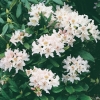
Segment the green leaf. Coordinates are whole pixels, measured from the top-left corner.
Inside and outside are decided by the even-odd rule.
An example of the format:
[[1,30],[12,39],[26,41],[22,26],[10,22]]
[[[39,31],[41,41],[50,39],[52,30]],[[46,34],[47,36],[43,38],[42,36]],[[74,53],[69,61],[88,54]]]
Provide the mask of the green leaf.
[[75,91],[80,92],[84,90],[82,87],[83,86],[77,85],[74,87]]
[[56,100],[62,100],[62,97],[60,96],[58,96]]
[[9,8],[10,11],[15,5],[18,1],[19,0],[13,0],[10,6],[10,10]]
[[15,28],[14,27],[14,26],[11,22],[9,25],[10,30],[11,29]]
[[53,66],[58,67],[59,67],[59,65],[55,60],[51,59],[50,58],[50,62],[51,62]]
[[44,26],[46,22],[45,23],[45,18],[42,12],[40,14],[40,18],[39,22],[42,27],[44,27]]
[[99,23],[100,23],[100,19],[99,19],[95,16],[91,16]]
[[89,87],[85,82],[82,86],[85,92],[86,91],[90,88]]
[[37,97],[35,97],[34,100],[39,100],[39,98]]
[[0,90],[1,92],[1,94],[5,99],[10,100],[10,98],[3,89]]
[[0,59],[4,57],[6,55],[3,53],[0,54]]
[[9,23],[5,24],[2,30],[2,35],[3,35],[7,32],[8,28],[8,24]]
[[44,96],[39,97],[40,99],[41,100],[48,100],[48,98],[47,97],[43,95]]
[[26,49],[30,49],[30,45],[27,43],[25,43],[23,44]]
[[45,33],[49,33],[48,29],[46,29],[42,32]]
[[19,3],[17,7],[16,14],[17,19],[19,16],[20,18],[20,16],[22,12],[22,10],[21,3]]
[[63,5],[63,1],[61,0],[53,0],[54,2],[60,5]]
[[61,85],[57,87],[53,87],[52,90],[54,93],[58,93],[62,91],[64,88],[65,87]]
[[24,91],[28,85],[28,82],[26,82],[19,87],[20,88]]
[[4,21],[1,17],[0,19],[0,23],[2,23],[3,25]]
[[52,15],[51,13],[49,17],[47,20],[47,24],[51,21]]
[[32,92],[28,92],[23,96],[29,96],[31,93]]
[[[74,95],[72,95],[68,97],[68,100],[77,100],[77,97]],[[84,98],[84,100],[85,100],[85,99]]]
[[50,96],[48,96],[48,100],[54,100],[54,97]]
[[90,97],[84,94],[80,95],[80,100],[92,100]]
[[[2,46],[6,47],[7,42],[5,38],[1,35],[0,36],[0,48]],[[7,34],[6,33],[6,35],[7,35]]]
[[50,1],[51,0],[46,0],[45,5],[47,5]]
[[100,7],[100,2],[99,2],[95,5],[98,7]]
[[28,0],[33,3],[38,4],[38,1],[36,0]]
[[30,5],[28,1],[26,0],[25,1],[25,7],[28,9],[30,9]]
[[18,90],[13,86],[9,86],[10,89],[14,92],[18,92]]
[[89,52],[82,50],[79,52],[79,54],[83,59],[88,60],[94,62],[95,62],[94,58]]
[[12,91],[17,92],[19,91],[17,84],[12,80],[10,78],[9,81],[8,81],[11,86],[9,86]]
[[16,95],[16,99],[18,99],[22,97],[22,94],[21,94],[17,96]]
[[45,58],[40,58],[42,59],[38,62],[38,66],[39,65],[45,62],[46,61],[48,60]]
[[71,86],[66,86],[65,89],[69,94],[71,94],[75,92],[74,88]]

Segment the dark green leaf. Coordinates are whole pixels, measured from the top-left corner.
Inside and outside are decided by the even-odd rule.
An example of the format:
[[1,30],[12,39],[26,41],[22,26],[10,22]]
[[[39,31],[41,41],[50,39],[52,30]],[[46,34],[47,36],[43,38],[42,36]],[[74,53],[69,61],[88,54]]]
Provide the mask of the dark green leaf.
[[[7,42],[3,36],[0,36],[0,47],[6,47]],[[4,50],[1,50],[2,53]]]
[[89,52],[82,50],[79,52],[79,54],[83,59],[88,60],[94,62],[95,62],[94,58]]
[[42,59],[38,62],[38,66],[39,65],[43,63],[48,59],[44,58],[41,58]]
[[8,28],[8,24],[5,24],[2,30],[2,35],[3,35],[7,32]]
[[48,100],[54,100],[54,97],[50,96],[48,96]]
[[23,24],[22,23],[21,29],[24,30],[25,29],[25,25]]
[[6,100],[10,100],[10,98],[7,94],[3,89],[0,90],[1,92],[1,94]]
[[51,62],[53,66],[58,67],[59,67],[59,65],[55,60],[51,59],[50,58],[50,62]]
[[14,28],[14,26],[11,22],[11,24],[9,24],[9,28],[12,29]]
[[95,16],[91,16],[99,23],[100,23],[100,19]]
[[36,96],[34,100],[39,100],[38,96],[37,98]]
[[10,11],[15,5],[18,1],[19,0],[13,0],[10,6],[10,10],[9,8]]
[[84,94],[80,95],[80,100],[92,100],[90,97]]
[[82,87],[83,86],[77,85],[74,87],[75,91],[80,92],[84,90]]
[[52,15],[51,13],[48,19],[47,18],[47,23],[49,23],[51,21]]
[[32,92],[28,92],[23,96],[29,96],[31,93]]
[[15,88],[17,87],[11,86],[8,87],[14,92],[18,92],[19,91]]
[[[68,100],[77,100],[77,97],[74,95],[72,95],[68,97]],[[85,100],[85,99],[84,98],[84,100]]]
[[4,57],[6,55],[3,53],[0,54],[0,59]]
[[98,7],[100,7],[100,2],[99,2],[95,5]]
[[16,15],[17,18],[20,17],[20,16],[22,12],[22,9],[21,4],[20,2],[17,6]]
[[25,43],[23,44],[26,49],[30,49],[30,45],[27,43]]
[[9,79],[9,84],[11,85],[10,88],[12,91],[16,92],[20,91],[19,90],[17,85],[13,80]]
[[46,29],[42,32],[45,33],[49,33],[48,29]]
[[25,0],[21,0],[21,2],[25,3]]
[[57,87],[53,87],[52,90],[54,93],[58,93],[62,91],[64,88],[65,87],[61,85]]
[[30,5],[28,1],[26,0],[25,1],[25,7],[28,9],[30,9]]
[[85,82],[82,86],[85,92],[86,91],[90,88],[89,87]]
[[22,97],[22,94],[21,94],[17,96],[16,95],[16,99],[18,99]]
[[19,87],[20,88],[23,90],[25,90],[28,85],[28,82],[26,82]]
[[0,19],[0,23],[2,23],[3,25],[4,21],[1,17]]
[[63,1],[61,0],[53,0],[54,2],[60,5],[63,5]]
[[40,99],[41,100],[48,100],[48,98],[47,97],[43,95],[44,96],[39,97]]
[[50,0],[46,0],[45,5],[49,3]]
[[31,2],[37,4],[39,2],[36,0],[28,0]]
[[74,88],[71,86],[66,86],[65,88],[68,93],[71,94],[75,92]]
[[62,97],[60,96],[58,96],[56,100],[62,100]]

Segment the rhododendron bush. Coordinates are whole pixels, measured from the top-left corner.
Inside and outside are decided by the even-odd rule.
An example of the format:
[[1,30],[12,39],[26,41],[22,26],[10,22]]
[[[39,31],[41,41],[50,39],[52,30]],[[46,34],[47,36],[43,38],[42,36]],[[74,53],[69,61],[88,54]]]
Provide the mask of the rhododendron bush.
[[[1,7],[0,12],[1,10],[0,26],[2,27],[0,37],[0,44],[1,42],[0,51],[0,78],[1,76],[0,83],[0,100],[92,100],[91,87],[91,82],[95,81],[91,77],[91,70],[95,62],[95,57],[91,54],[91,50],[88,45],[91,44],[94,46],[100,41],[100,32],[98,28],[93,19],[88,17],[88,15],[84,14],[79,14],[77,10],[75,10],[71,3],[63,0],[40,0],[42,1],[36,0],[8,0],[3,1],[1,0]],[[6,8],[3,6],[6,5]],[[96,81],[99,81],[97,78]]]

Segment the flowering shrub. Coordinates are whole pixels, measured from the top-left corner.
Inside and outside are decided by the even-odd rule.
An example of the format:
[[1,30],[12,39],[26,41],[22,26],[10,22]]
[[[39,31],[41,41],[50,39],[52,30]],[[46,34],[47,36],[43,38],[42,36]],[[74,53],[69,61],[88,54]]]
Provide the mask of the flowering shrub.
[[[81,15],[75,10],[73,10],[73,7],[68,5],[67,2],[63,2],[62,0],[52,0],[54,1],[48,0],[47,1],[41,0],[40,2],[36,0],[9,0],[1,3],[2,8],[1,13],[2,18],[0,18],[0,22],[2,27],[2,30],[0,36],[1,45],[0,58],[0,77],[1,75],[0,83],[1,87],[0,92],[0,99],[3,100],[93,100],[89,91],[90,87],[87,81],[90,76],[92,64],[95,64],[95,59],[91,54],[89,49],[87,45],[88,43],[92,43],[96,44],[100,39],[100,32],[97,25],[95,25],[94,20],[89,18],[88,15]],[[3,3],[6,3],[7,8],[5,9]],[[5,10],[6,12],[2,12]]]

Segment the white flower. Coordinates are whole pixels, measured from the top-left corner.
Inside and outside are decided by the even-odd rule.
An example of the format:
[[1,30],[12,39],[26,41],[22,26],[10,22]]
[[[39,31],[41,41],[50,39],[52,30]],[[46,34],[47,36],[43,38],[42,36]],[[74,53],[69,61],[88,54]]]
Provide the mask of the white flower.
[[21,42],[19,43],[23,44],[23,38],[26,37],[30,37],[32,35],[29,35],[29,34],[24,31],[26,30],[19,31],[21,30],[17,30],[17,32],[16,30],[14,34],[13,32],[10,40],[11,44],[12,42],[15,46],[17,44],[15,43]]
[[32,90],[34,90],[34,91],[37,95],[38,96],[42,96],[42,91],[43,89],[46,93],[50,93],[49,92],[50,89],[51,91],[52,87],[57,87],[59,84],[59,76],[56,76],[51,70],[45,69],[43,70],[39,68],[34,67],[34,69],[32,70],[26,70],[27,75],[31,77],[30,78],[29,77],[30,81],[29,85],[31,86]]
[[32,44],[32,54],[39,53],[40,53],[41,57],[43,55],[45,55],[47,59],[49,56],[54,57],[54,52],[56,52],[56,53],[59,57],[61,52],[62,54],[65,50],[64,49],[64,45],[65,41],[64,43],[62,35],[64,34],[61,35],[58,31],[58,33],[54,30],[53,29],[53,33],[50,37],[48,34],[42,36],[38,39],[37,39],[35,43],[35,40]]
[[5,72],[8,68],[9,71],[11,71],[12,68],[15,68],[16,72],[17,74],[18,72],[18,70],[22,70],[23,72],[23,66],[27,65],[25,63],[25,61],[29,61],[29,55],[25,52],[27,51],[23,49],[23,51],[19,51],[19,49],[11,50],[12,49],[7,49],[5,53],[5,57],[2,58],[0,62],[0,65],[3,65],[1,66],[0,67],[2,70],[3,68]]
[[83,73],[84,72],[89,72],[89,67],[91,66],[89,66],[87,61],[82,59],[79,55],[77,58],[72,57],[71,59],[71,56],[68,56],[67,58],[63,60],[63,63],[66,64],[62,67],[66,70],[64,71],[68,73],[65,75],[66,74],[61,75],[63,76],[62,80],[63,80],[65,84],[68,80],[69,81],[73,83],[74,83],[74,80],[80,80],[80,79],[79,75]]
[[73,46],[73,42],[75,41],[75,37],[76,37],[80,38],[82,42],[86,40],[90,40],[91,35],[95,40],[97,43],[97,40],[100,40],[100,31],[98,30],[96,25],[94,25],[94,21],[91,19],[89,19],[87,15],[79,15],[78,12],[74,11],[71,10],[71,7],[68,7],[68,5],[64,5],[61,9],[59,5],[58,7],[57,5],[55,13],[53,14],[55,14],[55,18],[57,21],[58,22],[55,27],[58,28],[64,28],[62,29],[66,30],[67,34],[68,32],[71,38],[72,36],[71,40],[67,41],[69,45]]
[[68,81],[72,82],[73,84],[75,80],[78,80],[79,82],[80,78],[76,75],[78,74],[73,73],[72,75],[72,73],[67,76],[69,76]]
[[29,17],[30,22],[28,22],[29,27],[30,26],[34,26],[39,25],[39,18],[37,17]]
[[42,13],[43,15],[44,16],[48,18],[49,18],[49,17],[52,13],[52,17],[51,20],[49,24],[50,25],[55,19],[53,15],[54,11],[53,13],[52,6],[45,6],[44,3],[38,3],[40,4],[32,5],[31,6],[31,11],[29,13],[30,15],[29,20],[31,22],[28,22],[29,27],[30,26],[35,26],[39,25],[40,14]]

